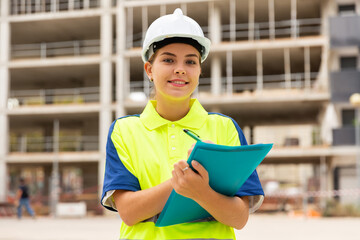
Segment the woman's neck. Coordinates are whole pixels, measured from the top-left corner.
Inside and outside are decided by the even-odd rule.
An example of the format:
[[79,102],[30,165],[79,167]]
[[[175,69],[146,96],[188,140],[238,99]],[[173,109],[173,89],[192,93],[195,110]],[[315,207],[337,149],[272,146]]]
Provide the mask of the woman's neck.
[[157,99],[156,111],[157,111],[159,115],[166,119],[170,121],[176,121],[181,119],[186,116],[190,109],[190,98],[184,100],[170,101],[163,101],[159,99]]

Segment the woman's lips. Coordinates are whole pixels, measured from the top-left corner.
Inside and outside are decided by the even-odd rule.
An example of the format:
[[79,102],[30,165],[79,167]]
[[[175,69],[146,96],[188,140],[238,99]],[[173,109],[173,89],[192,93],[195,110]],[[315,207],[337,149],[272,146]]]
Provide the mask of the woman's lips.
[[186,85],[187,84],[189,83],[183,80],[179,80],[175,79],[177,80],[173,80],[167,81],[172,85],[178,87],[182,87]]

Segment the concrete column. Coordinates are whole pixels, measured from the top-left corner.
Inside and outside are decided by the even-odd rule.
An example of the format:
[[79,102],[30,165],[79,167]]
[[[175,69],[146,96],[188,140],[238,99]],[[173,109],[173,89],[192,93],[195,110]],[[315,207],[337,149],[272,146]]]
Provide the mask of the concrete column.
[[84,0],[83,3],[83,8],[85,9],[89,9],[90,7],[90,0]]
[[311,88],[311,76],[310,59],[310,47],[308,46],[307,45],[304,49],[304,61],[305,79],[305,88],[306,90],[310,90]]
[[274,0],[269,0],[268,3],[269,19],[269,31],[270,39],[275,39],[275,15],[274,4]]
[[41,0],[36,0],[35,3],[35,12],[40,12],[41,10]]
[[253,41],[254,39],[254,32],[255,24],[254,26],[255,18],[255,4],[254,0],[249,0],[248,6],[249,4],[248,18],[249,26],[248,39],[249,41]]
[[233,93],[233,62],[232,60],[233,56],[232,51],[227,51],[226,54],[226,92],[228,95],[232,95]]
[[7,187],[7,170],[6,159],[8,151],[9,135],[9,131],[7,111],[7,102],[9,91],[9,76],[8,63],[9,59],[10,39],[10,26],[8,20],[8,13],[9,5],[10,1],[1,1],[0,24],[0,89],[0,152],[0,202],[6,201]]
[[230,41],[236,41],[236,0],[230,0],[230,4],[229,8],[230,12]]
[[291,36],[292,38],[296,38],[297,36],[297,0],[291,0]]
[[126,43],[126,47],[128,48],[132,48],[133,46],[133,7],[129,7],[128,9],[127,7],[127,11],[126,32],[127,36],[125,41],[127,41]]
[[166,6],[167,5],[163,4],[161,5],[160,6],[160,16],[162,16],[166,15]]
[[[209,35],[210,39],[214,45],[220,43],[221,41],[221,21],[220,12],[219,8],[215,6],[215,2],[210,2],[209,5]],[[221,61],[219,56],[215,55],[213,55],[211,61],[211,93],[215,96],[217,96],[221,94]]]
[[219,44],[221,41],[221,35],[222,37],[221,28],[221,17],[220,10],[215,4],[215,2],[210,2],[209,5],[209,35],[210,39],[214,45]]
[[289,48],[285,48],[284,51],[284,61],[285,79],[285,88],[290,89],[291,87],[291,73],[290,56],[290,50]]
[[51,3],[51,10],[52,12],[56,12],[58,9],[57,5],[57,1],[56,0],[52,0]]
[[257,51],[257,83],[257,91],[261,92],[263,88],[263,63],[262,50],[260,49],[258,50]]
[[112,60],[111,62],[113,45],[112,36],[112,23],[111,4],[111,0],[102,0],[101,3],[101,8],[102,8],[100,36],[101,40],[101,49],[100,78],[100,102],[101,108],[99,115],[99,150],[100,154],[99,167],[99,194],[101,194],[101,188],[103,179],[104,169],[106,154],[106,145],[108,130],[111,124],[112,120],[112,112],[111,108],[112,100]]
[[219,56],[215,55],[213,55],[211,60],[211,94],[214,96],[219,96],[221,93],[221,61]]
[[124,3],[124,0],[120,0],[117,5],[116,28],[116,44],[117,48],[116,53],[117,53],[116,58],[116,117],[120,117],[125,115],[124,100],[126,98],[125,93],[126,95],[126,89],[124,89],[125,83],[126,83],[125,79],[124,74],[129,72],[129,69],[125,66],[127,66],[126,61],[124,54],[126,47],[126,15]]
[[146,39],[145,38],[146,31],[149,26],[148,19],[148,10],[147,6],[143,6],[145,7],[142,7],[142,40]]
[[[320,68],[317,81],[316,86],[318,89],[327,90],[329,85],[329,59],[329,42],[326,42],[322,47],[321,61]],[[332,17],[332,9],[333,9],[330,1],[322,1],[321,4],[321,34],[328,37],[329,35],[329,25],[328,20],[331,15]]]
[[181,9],[184,15],[187,15],[187,4],[185,3],[181,3]]
[[[321,156],[320,159],[320,191],[325,191],[329,190],[327,186],[327,167],[326,158],[325,156]],[[326,200],[323,196],[320,201],[320,205],[321,209],[325,209],[326,204]]]

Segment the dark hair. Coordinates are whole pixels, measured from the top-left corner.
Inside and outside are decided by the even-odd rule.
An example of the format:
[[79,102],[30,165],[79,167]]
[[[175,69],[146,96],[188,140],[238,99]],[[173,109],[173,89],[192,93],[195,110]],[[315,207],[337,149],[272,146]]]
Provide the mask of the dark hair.
[[197,41],[191,38],[179,37],[174,37],[170,38],[167,38],[163,40],[154,43],[149,47],[153,49],[153,53],[148,60],[152,65],[158,50],[163,47],[170,44],[175,43],[182,43],[190,45],[194,47],[200,54],[200,58],[199,59],[201,64],[201,57],[203,53],[205,50],[203,46]]
[[167,38],[158,42],[153,43],[152,46],[154,52],[159,49],[167,45],[174,43],[181,43],[188,44],[192,46],[199,51],[201,57],[202,53],[203,55],[204,50],[203,46],[197,41],[191,38],[177,37],[173,37],[171,38]]

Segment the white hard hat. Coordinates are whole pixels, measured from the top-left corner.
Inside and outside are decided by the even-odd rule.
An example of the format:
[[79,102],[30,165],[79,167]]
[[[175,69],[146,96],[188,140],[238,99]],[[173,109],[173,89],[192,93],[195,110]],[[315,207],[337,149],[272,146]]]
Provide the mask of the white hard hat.
[[150,49],[152,44],[163,40],[169,38],[189,38],[195,40],[199,43],[202,48],[201,52],[201,63],[205,60],[209,54],[211,42],[208,38],[204,37],[203,31],[198,23],[189,17],[183,15],[181,9],[177,8],[173,14],[166,15],[159,18],[154,21],[149,27],[146,33],[145,38],[143,43],[142,56],[143,61],[146,62],[153,53],[152,49]]

